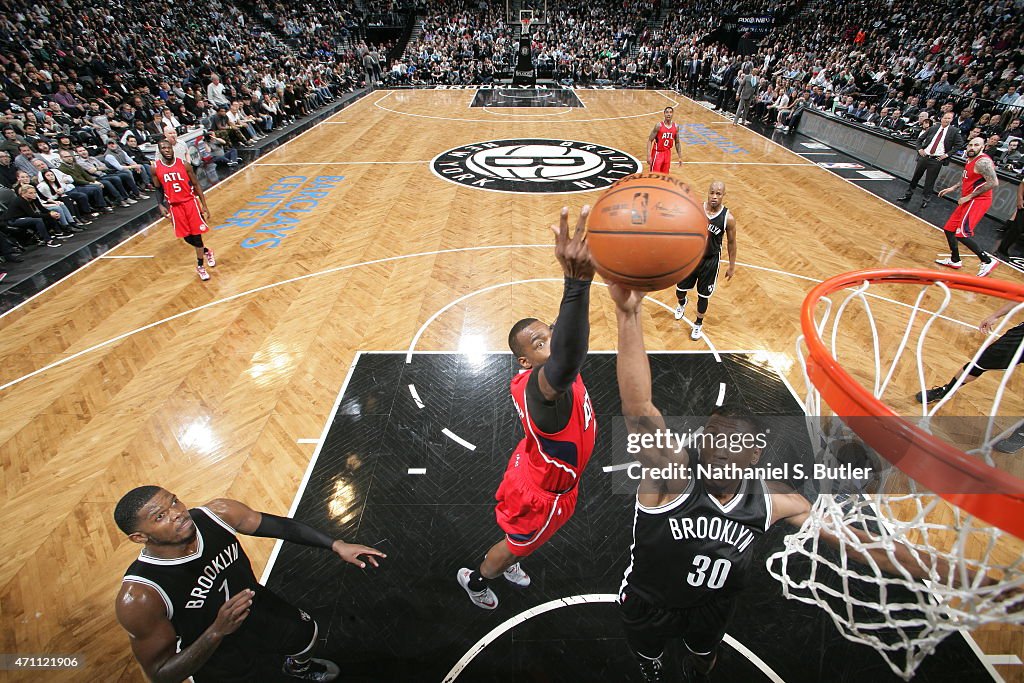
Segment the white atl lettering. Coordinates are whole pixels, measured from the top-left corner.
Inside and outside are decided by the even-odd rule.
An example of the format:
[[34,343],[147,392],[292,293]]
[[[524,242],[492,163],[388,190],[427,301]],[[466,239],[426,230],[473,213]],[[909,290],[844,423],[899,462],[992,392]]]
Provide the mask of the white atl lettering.
[[162,178],[163,182],[184,181],[185,179],[181,173],[175,172],[168,172],[162,174]]
[[240,557],[240,547],[236,541],[212,558],[209,564],[204,567],[201,574],[196,581],[197,586],[192,589],[190,596],[197,599],[187,601],[184,608],[202,608],[205,602],[217,576]]

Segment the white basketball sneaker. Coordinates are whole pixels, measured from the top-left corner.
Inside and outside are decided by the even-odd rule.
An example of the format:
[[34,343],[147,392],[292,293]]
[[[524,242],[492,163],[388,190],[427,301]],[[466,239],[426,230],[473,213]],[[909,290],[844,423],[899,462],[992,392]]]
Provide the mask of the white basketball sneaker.
[[702,334],[702,324],[695,324],[692,329],[690,336],[691,340],[697,341],[701,338]]
[[504,578],[515,585],[522,587],[526,587],[530,585],[531,581],[530,577],[521,567],[518,562],[505,570],[503,574]]
[[981,263],[978,273],[978,277],[984,277],[990,274],[996,267],[1000,263],[992,257],[988,263]]
[[936,259],[935,262],[936,264],[948,267],[954,269],[961,269],[963,265],[961,261],[952,261],[949,257],[942,259]]
[[685,307],[683,304],[679,304],[675,309],[674,314],[675,320],[679,320],[683,318],[684,314]]
[[467,568],[461,568],[458,572],[457,577],[458,583],[462,586],[469,596],[470,600],[477,606],[484,609],[491,610],[495,609],[498,605],[498,599],[490,587],[488,587],[481,591],[474,591],[470,589],[468,585],[472,571]]

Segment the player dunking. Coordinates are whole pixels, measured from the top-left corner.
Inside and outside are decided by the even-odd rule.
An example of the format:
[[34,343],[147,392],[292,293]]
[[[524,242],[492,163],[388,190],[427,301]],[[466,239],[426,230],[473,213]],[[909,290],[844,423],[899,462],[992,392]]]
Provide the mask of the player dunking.
[[[961,197],[958,201],[958,206],[943,227],[951,255],[944,259],[936,260],[937,264],[956,269],[962,268],[957,241],[961,242],[977,255],[981,261],[978,273],[979,278],[986,276],[999,264],[972,239],[977,225],[986,214],[992,203],[993,190],[999,183],[994,164],[989,156],[983,153],[985,142],[982,137],[975,137],[967,144],[966,153],[968,158],[962,178],[961,187]],[[941,197],[955,191],[958,187],[954,185],[940,191],[937,196]]]
[[[641,309],[644,294],[613,283],[608,287],[616,308],[618,335],[617,378],[623,414],[630,437],[638,435],[640,465],[655,474],[642,477],[637,490],[631,556],[619,593],[620,614],[628,642],[648,682],[677,679],[664,673],[662,659],[668,638],[681,638],[689,652],[687,681],[702,681],[716,662],[717,652],[751,567],[756,540],[779,520],[800,528],[810,513],[810,502],[783,483],[744,477],[742,471],[757,464],[764,453],[757,436],[767,439],[769,431],[747,414],[729,406],[715,409],[705,425],[700,450],[645,448],[647,444],[664,443],[660,437],[667,428],[661,412],[653,403],[651,372],[643,338]],[[902,543],[885,549],[878,544],[856,560],[873,563],[888,573],[928,578],[927,563]],[[698,462],[708,469],[708,475],[694,478],[692,465]],[[938,557],[934,562],[941,577],[953,570]],[[865,543],[869,537],[861,529],[850,526],[848,532]],[[836,548],[839,540],[822,529],[821,539]],[[670,480],[657,475],[670,469],[681,474]],[[975,576],[968,574],[963,585],[970,585]],[[986,576],[979,579],[986,585],[994,582]]]
[[170,217],[176,237],[183,238],[186,243],[195,248],[197,259],[196,273],[203,282],[211,279],[203,263],[213,268],[216,264],[214,252],[204,245],[202,235],[210,230],[206,222],[210,216],[203,190],[190,165],[175,156],[174,149],[169,141],[163,140],[158,144],[159,154],[153,166],[153,177],[156,187],[158,206],[162,216]]
[[708,239],[705,253],[702,260],[692,274],[677,284],[676,293],[678,304],[674,313],[676,321],[683,317],[687,300],[687,292],[696,286],[698,295],[697,314],[690,336],[693,341],[701,338],[703,320],[717,281],[723,234],[727,236],[729,265],[725,275],[728,281],[734,276],[737,249],[736,242],[736,224],[735,217],[722,203],[725,193],[725,184],[720,181],[713,181],[710,186],[704,208],[708,221]]
[[555,255],[564,272],[564,289],[555,328],[530,317],[516,322],[509,334],[509,345],[523,371],[512,380],[510,391],[526,434],[513,451],[496,494],[496,519],[506,536],[491,547],[477,569],[461,568],[456,577],[475,605],[484,609],[496,609],[499,600],[486,582],[502,575],[517,586],[529,586],[530,578],[517,562],[543,545],[574,514],[580,478],[592,454],[597,428],[588,394],[579,373],[589,348],[589,295],[595,269],[584,231],[590,207],[583,207],[572,239],[568,234],[568,208],[562,208],[558,227],[551,226],[556,235]]
[[649,143],[648,161],[652,172],[667,174],[670,172],[672,150],[674,146],[678,156],[677,165],[682,165],[682,155],[677,124],[673,123],[674,108],[670,106],[663,110],[664,119],[652,129],[648,139]]
[[157,486],[140,486],[125,494],[117,504],[113,515],[118,526],[134,542],[144,546],[138,558],[127,570],[115,603],[116,618],[129,635],[132,651],[148,678],[154,681],[180,681],[192,677],[196,683],[209,681],[217,683],[266,680],[266,672],[255,671],[255,656],[264,653],[279,654],[284,659],[283,674],[300,680],[331,681],[338,675],[338,667],[332,661],[310,658],[319,630],[311,615],[291,605],[257,582],[248,558],[235,533],[288,540],[298,544],[329,549],[345,561],[364,569],[367,562],[378,567],[376,557],[386,557],[378,549],[338,541],[299,521],[258,512],[235,500],[219,499],[190,510],[170,492]]

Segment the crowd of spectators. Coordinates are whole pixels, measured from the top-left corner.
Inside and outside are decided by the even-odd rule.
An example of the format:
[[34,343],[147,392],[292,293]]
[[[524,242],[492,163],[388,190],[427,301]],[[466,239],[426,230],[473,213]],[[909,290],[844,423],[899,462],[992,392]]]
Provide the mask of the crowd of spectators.
[[[1018,132],[1024,103],[1024,56],[1020,0],[1001,0],[985,5],[966,5],[958,0],[940,0],[923,7],[908,0],[868,0],[856,3],[807,2],[803,0],[699,0],[662,7],[657,3],[605,0],[594,3],[552,3],[538,25],[530,28],[533,61],[539,72],[567,85],[612,85],[628,87],[675,87],[710,100],[730,112],[736,107],[736,88],[743,77],[757,70],[748,116],[789,131],[807,106],[824,109],[910,137],[937,119],[942,109],[950,109],[985,135],[990,151],[1005,171],[1020,171]],[[421,34],[393,64],[384,81],[394,85],[481,85],[509,75],[514,67],[520,26],[508,24],[502,6],[456,0],[437,4],[423,22]],[[778,25],[764,33],[742,36],[743,55],[714,40],[714,32],[727,19],[743,16],[771,16]]]
[[[166,136],[188,135],[191,145],[178,144],[188,161],[207,172],[199,176],[217,180],[216,168],[240,164],[239,150],[361,85],[363,73],[359,47],[339,51],[336,44],[306,40],[315,29],[304,18],[298,23],[277,23],[277,14],[294,12],[280,3],[260,9],[243,2],[180,0],[172,5],[151,0],[115,0],[105,3],[71,0],[50,4],[11,0],[0,15],[0,187],[0,257],[19,261],[19,252],[39,242],[55,248],[100,215],[150,198],[144,192],[151,184],[148,165],[154,143]],[[33,201],[21,196],[26,185],[37,191]],[[287,43],[288,29],[303,39]],[[325,9],[321,22],[336,18]]]

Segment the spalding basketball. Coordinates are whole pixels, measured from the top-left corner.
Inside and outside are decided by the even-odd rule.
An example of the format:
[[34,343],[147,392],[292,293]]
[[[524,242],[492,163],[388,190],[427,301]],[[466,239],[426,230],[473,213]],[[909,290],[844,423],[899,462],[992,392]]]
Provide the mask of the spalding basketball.
[[685,182],[663,174],[641,173],[621,179],[606,190],[594,205],[588,218],[587,239],[598,272],[607,280],[618,282],[638,290],[651,291],[664,289],[677,283],[692,273],[703,257],[708,236],[708,221],[701,201],[693,195]]

